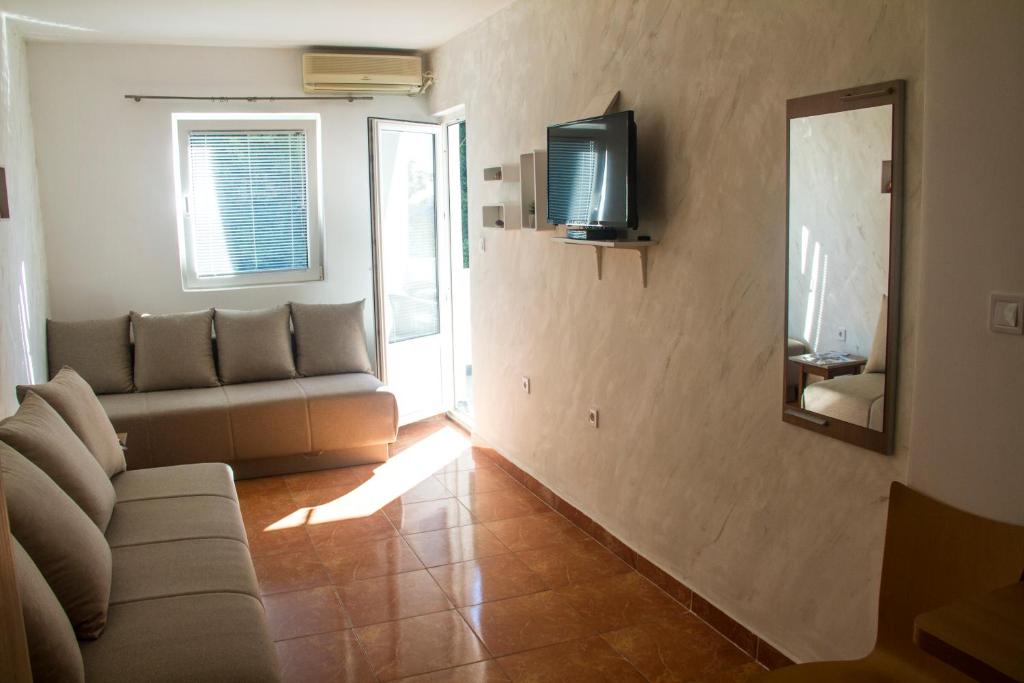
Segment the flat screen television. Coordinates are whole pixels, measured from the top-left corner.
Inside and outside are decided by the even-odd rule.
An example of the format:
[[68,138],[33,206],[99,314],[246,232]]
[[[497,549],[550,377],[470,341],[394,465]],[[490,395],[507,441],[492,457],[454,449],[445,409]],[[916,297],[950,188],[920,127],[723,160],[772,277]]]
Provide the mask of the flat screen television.
[[547,223],[554,225],[588,228],[625,228],[637,228],[636,190],[636,129],[633,110],[551,126],[547,130]]

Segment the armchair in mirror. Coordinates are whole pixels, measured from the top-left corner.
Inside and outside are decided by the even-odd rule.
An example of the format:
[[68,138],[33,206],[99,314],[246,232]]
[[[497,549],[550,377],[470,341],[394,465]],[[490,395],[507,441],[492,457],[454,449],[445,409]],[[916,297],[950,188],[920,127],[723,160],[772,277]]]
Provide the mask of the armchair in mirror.
[[788,100],[788,188],[783,420],[790,423],[884,453],[891,453],[893,445],[898,328],[903,174],[904,81],[895,81]]

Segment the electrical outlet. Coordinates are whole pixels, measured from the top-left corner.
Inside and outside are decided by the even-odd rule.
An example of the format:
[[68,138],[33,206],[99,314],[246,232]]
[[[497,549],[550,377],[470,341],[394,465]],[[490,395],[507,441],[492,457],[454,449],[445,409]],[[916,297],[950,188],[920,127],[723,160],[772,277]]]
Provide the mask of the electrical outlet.
[[847,328],[842,327],[837,329],[837,333],[836,335],[838,340],[845,342],[847,338]]
[[529,394],[531,393],[531,386],[529,377],[523,376],[521,379],[521,386],[524,393]]
[[595,407],[589,408],[587,419],[589,424],[596,429],[599,425],[599,410]]

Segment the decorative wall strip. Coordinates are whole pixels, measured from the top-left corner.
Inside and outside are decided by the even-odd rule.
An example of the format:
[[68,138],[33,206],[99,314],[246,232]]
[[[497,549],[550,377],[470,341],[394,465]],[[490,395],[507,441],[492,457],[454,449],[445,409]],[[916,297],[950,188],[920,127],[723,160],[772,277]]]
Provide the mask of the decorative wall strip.
[[485,457],[582,530],[615,554],[674,599],[768,669],[774,669],[795,664],[792,660],[688,587],[635,551],[584,513],[567,502],[535,478],[524,471],[494,449],[482,446],[474,446],[474,451]]

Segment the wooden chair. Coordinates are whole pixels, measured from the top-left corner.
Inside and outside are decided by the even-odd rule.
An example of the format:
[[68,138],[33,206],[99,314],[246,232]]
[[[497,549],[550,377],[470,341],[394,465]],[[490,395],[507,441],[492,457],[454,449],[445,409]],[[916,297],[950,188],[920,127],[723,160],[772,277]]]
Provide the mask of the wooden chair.
[[878,626],[875,648],[863,660],[816,662],[778,669],[755,678],[759,683],[818,682],[930,682],[941,681],[964,682],[972,680],[917,648],[913,641],[914,619],[918,615],[959,599],[988,592],[1020,580],[1024,566],[1024,527],[990,520],[964,512],[934,500],[895,481],[891,486],[878,611]]

